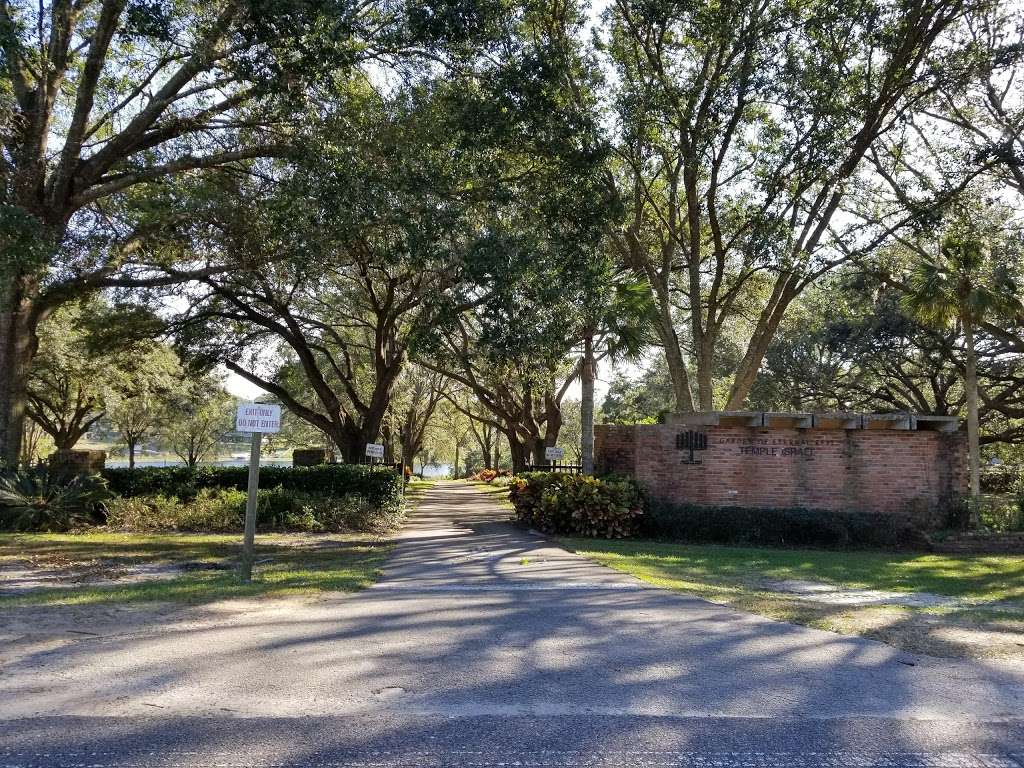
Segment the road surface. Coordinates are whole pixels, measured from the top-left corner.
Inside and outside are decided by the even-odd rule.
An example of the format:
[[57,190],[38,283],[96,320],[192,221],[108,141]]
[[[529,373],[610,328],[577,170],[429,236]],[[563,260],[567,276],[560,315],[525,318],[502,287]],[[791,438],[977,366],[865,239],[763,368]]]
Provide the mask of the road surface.
[[405,530],[379,584],[356,595],[249,602],[231,601],[154,616],[150,621],[97,621],[92,633],[57,638],[29,631],[0,647],[0,767],[17,768],[63,766],[372,766],[379,768],[454,766],[682,766],[726,768],[918,768],[1024,768],[1024,666],[1013,663],[939,659],[908,654],[875,642],[789,625],[653,588],[554,547],[543,539],[500,521],[508,515],[467,484],[441,483],[430,490]]

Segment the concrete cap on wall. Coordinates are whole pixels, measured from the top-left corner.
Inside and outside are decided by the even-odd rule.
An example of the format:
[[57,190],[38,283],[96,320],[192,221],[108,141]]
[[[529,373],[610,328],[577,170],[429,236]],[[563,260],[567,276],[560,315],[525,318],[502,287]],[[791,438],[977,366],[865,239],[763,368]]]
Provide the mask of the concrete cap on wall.
[[959,419],[952,416],[921,415],[909,413],[861,414],[850,412],[826,412],[820,413],[794,412],[726,411],[699,411],[701,412],[668,414],[665,424],[687,426],[741,426],[761,428],[833,429],[856,430],[895,430],[956,432],[959,428]]

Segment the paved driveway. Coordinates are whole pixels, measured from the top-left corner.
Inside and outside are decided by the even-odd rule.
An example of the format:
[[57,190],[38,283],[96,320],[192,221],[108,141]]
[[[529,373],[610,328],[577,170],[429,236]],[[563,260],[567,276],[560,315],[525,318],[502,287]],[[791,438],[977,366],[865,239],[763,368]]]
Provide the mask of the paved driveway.
[[509,766],[833,766],[954,766],[1024,768],[1024,669],[1020,665],[912,656],[877,643],[784,624],[652,588],[566,552],[500,521],[506,515],[468,485],[444,482],[430,492],[402,536],[380,584],[358,595],[208,606],[166,616],[156,625],[111,629],[70,642],[36,642],[28,652],[6,652],[0,685],[0,766],[110,765]]

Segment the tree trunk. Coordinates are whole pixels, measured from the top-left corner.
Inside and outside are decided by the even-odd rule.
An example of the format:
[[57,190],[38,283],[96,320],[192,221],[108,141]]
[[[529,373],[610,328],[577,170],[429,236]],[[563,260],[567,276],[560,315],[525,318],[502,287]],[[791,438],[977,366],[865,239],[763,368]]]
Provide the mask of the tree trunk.
[[456,441],[455,446],[455,459],[454,464],[453,479],[459,479],[460,469],[460,445],[458,441]]
[[536,464],[548,466],[551,462],[546,458],[546,448],[556,447],[563,421],[560,403],[549,395],[546,399],[545,408],[544,435],[536,440]]
[[584,341],[584,357],[581,372],[581,461],[583,474],[592,476],[594,469],[594,406],[595,364],[593,350],[593,334],[587,334]]
[[763,309],[746,351],[736,372],[724,410],[729,411],[742,410],[759,374],[765,356],[789,305],[800,293],[799,279],[793,275],[788,275],[782,283],[777,286],[778,299]]
[[0,309],[0,465],[16,467],[20,459],[26,412],[27,384],[32,362],[38,345],[31,307],[28,301],[15,298],[13,306]]
[[[336,435],[331,435],[345,463],[359,463],[362,456],[362,451],[357,447],[360,441],[359,433],[354,435],[348,430],[342,430]],[[365,450],[365,444],[362,449]]]
[[475,421],[470,420],[470,429],[480,449],[484,469],[492,469],[492,447],[493,443],[491,427],[487,424],[481,423],[478,431]]
[[[736,411],[743,410],[746,404],[746,400],[756,381],[765,353],[754,353],[748,351],[747,356],[741,363],[741,368],[737,371],[724,411]],[[750,361],[756,356],[756,363]]]
[[678,338],[673,329],[662,329],[659,323],[659,335],[663,343],[666,361],[672,383],[676,406],[677,410],[682,413],[690,413],[694,411],[694,405],[686,363],[678,343]]
[[532,463],[538,466],[548,466],[548,461],[545,454],[545,449],[547,446],[545,437],[537,436],[532,439],[532,454],[533,458]]
[[135,468],[136,460],[136,439],[133,437],[128,437],[127,441],[129,464],[129,468],[130,470]]
[[714,360],[713,343],[706,331],[701,348],[698,352],[697,368],[698,390],[698,399],[701,410],[708,411],[714,410],[713,396],[714,392],[713,380]]
[[[506,433],[510,451],[513,474],[520,474],[526,470],[528,452],[527,447],[514,435]],[[497,444],[495,450],[495,470],[499,465],[500,458]]]
[[38,427],[34,430],[29,428],[29,423],[26,421],[23,437],[21,444],[21,453],[20,464],[26,468],[30,468],[37,450],[39,438],[38,437]]
[[[381,427],[381,441],[385,448],[384,462],[390,464],[396,463],[394,448],[394,440],[391,428],[384,422]],[[399,450],[401,451],[401,446]]]
[[79,437],[78,433],[63,430],[53,435],[56,450],[73,450],[78,441]]
[[978,401],[978,386],[973,324],[966,319],[963,323],[966,350],[965,369],[965,384],[967,404],[967,418],[970,485],[970,523],[975,529],[980,523],[980,457]]
[[655,329],[663,348],[673,390],[676,410],[682,413],[690,413],[694,411],[694,405],[686,362],[681,351],[678,335],[673,324],[672,307],[667,284],[657,282],[649,275],[648,279],[658,306],[658,316]]
[[[345,462],[355,464],[362,463],[365,457],[366,444],[375,442],[379,434],[379,427],[372,432],[373,438],[367,436],[372,433],[364,427],[360,427],[346,418],[346,422],[336,435],[332,436]],[[402,443],[401,432],[398,440]]]

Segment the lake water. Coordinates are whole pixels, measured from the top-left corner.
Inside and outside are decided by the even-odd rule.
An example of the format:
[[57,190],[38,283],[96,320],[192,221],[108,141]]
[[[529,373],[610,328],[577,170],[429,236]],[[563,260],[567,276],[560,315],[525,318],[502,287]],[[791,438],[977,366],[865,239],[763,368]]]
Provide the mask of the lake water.
[[[151,467],[161,467],[184,466],[185,462],[178,460],[154,460],[136,459],[136,468]],[[249,462],[248,456],[243,457],[235,457],[214,461],[200,462],[200,466],[248,466]],[[260,466],[291,466],[293,462],[289,459],[279,459],[261,458]],[[105,464],[107,468],[128,468],[128,461],[124,459],[108,459]]]

